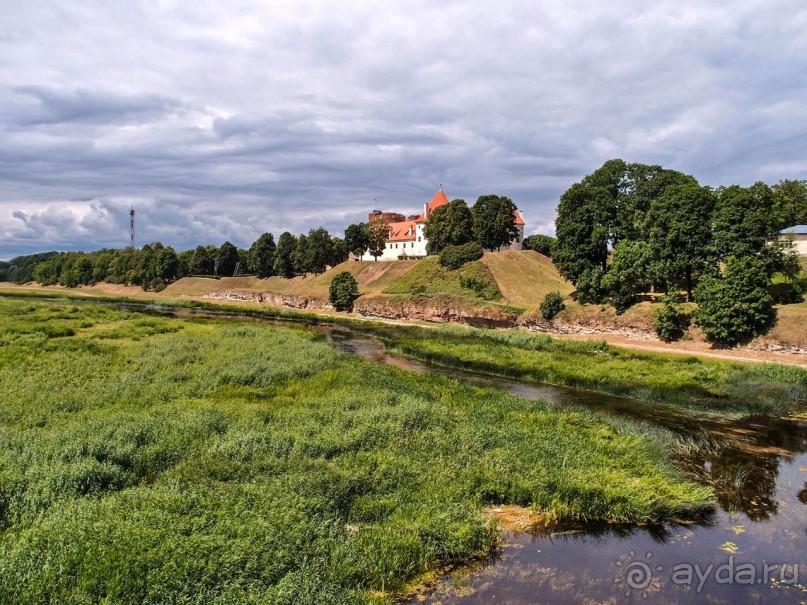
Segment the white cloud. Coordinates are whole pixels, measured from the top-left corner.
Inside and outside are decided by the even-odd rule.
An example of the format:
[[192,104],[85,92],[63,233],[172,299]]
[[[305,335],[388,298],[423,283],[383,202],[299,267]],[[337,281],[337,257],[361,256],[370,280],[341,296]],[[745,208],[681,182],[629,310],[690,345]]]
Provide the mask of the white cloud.
[[0,258],[38,248],[90,248],[127,242],[129,202],[138,205],[140,241],[159,239],[179,247],[228,239],[245,246],[262,230],[304,230],[322,224],[335,231],[365,216],[375,196],[391,209],[414,210],[443,182],[449,196],[473,201],[481,193],[509,194],[527,214],[529,231],[550,232],[558,197],[569,185],[611,157],[678,168],[711,185],[804,177],[807,140],[802,99],[807,91],[807,8],[799,1],[677,2],[501,2],[490,4],[427,1],[401,2],[250,1],[222,2],[29,3],[0,1],[4,16],[0,29],[0,199]]

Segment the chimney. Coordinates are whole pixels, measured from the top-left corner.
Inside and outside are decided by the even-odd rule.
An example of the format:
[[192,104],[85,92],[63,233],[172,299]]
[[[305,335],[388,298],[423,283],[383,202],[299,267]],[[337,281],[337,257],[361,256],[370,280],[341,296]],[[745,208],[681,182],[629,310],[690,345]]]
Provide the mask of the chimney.
[[426,203],[424,203],[424,210],[423,214],[425,219],[428,219],[428,204]]

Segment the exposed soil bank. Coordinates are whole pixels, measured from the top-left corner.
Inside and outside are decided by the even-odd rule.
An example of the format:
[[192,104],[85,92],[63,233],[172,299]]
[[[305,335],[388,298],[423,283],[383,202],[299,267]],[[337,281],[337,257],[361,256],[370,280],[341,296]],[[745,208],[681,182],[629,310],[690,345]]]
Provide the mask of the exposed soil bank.
[[470,302],[460,297],[444,295],[431,296],[427,295],[417,295],[413,296],[389,296],[361,297],[356,301],[355,311],[359,316],[399,320],[410,320],[443,323],[457,323],[479,327],[511,328],[516,326],[520,310],[500,305]]

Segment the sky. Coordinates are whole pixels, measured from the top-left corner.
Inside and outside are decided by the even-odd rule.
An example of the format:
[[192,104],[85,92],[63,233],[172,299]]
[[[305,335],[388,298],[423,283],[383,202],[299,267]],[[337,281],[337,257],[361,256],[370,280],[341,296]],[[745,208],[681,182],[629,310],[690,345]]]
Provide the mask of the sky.
[[661,165],[694,175],[703,184],[713,186],[807,178],[807,4],[803,0],[717,1],[659,0],[484,2],[418,1],[241,1],[0,1],[0,258],[46,250],[88,250],[129,244],[128,208],[136,208],[138,244],[159,240],[180,250],[227,240],[246,248],[264,231],[301,233],[322,225],[336,235],[375,208],[414,214],[442,185],[448,197],[474,202],[478,196],[492,193],[511,197],[523,212],[529,233],[553,233],[557,200],[567,188],[611,158]]

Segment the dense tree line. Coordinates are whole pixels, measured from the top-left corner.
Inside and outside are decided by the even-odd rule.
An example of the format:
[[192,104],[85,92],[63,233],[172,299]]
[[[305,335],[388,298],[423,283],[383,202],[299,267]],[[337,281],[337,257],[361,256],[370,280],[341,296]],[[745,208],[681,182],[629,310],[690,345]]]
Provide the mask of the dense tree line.
[[90,252],[51,252],[18,257],[0,264],[0,280],[21,283],[35,281],[43,285],[61,285],[67,287],[90,285],[103,281],[110,283],[142,286],[144,290],[160,289],[179,278],[189,276],[226,276],[254,274],[262,278],[278,275],[285,277],[323,272],[327,266],[333,266],[347,259],[347,249],[343,240],[331,237],[325,229],[319,228],[297,237],[285,232],[276,246],[272,233],[264,233],[247,249],[240,249],[230,242],[224,242],[219,248],[213,245],[199,246],[192,250],[179,252],[158,242],[146,245],[141,248],[107,249]]
[[[687,300],[700,302],[703,309],[712,309],[715,298],[720,297],[728,304],[727,290],[735,297],[745,288],[761,296],[760,282],[769,285],[773,276],[779,274],[792,281],[800,269],[797,257],[777,237],[781,230],[807,218],[807,183],[800,181],[784,181],[772,186],[760,182],[745,188],[735,185],[714,189],[700,185],[694,177],[658,166],[630,164],[618,159],[609,161],[563,193],[558,207],[556,225],[557,240],[551,246],[552,258],[560,272],[576,286],[580,302],[612,302],[620,313],[634,303],[640,294],[653,290],[661,292],[686,291]],[[705,330],[724,342],[740,340],[751,335],[735,328]],[[747,322],[755,325],[754,334],[770,323],[771,314],[757,308]],[[696,319],[704,327],[708,322],[704,310]],[[734,339],[727,336],[729,330],[739,335]],[[735,308],[735,316],[743,314]],[[746,301],[753,308],[757,303]]]

